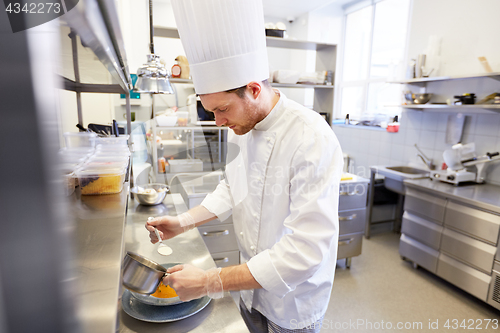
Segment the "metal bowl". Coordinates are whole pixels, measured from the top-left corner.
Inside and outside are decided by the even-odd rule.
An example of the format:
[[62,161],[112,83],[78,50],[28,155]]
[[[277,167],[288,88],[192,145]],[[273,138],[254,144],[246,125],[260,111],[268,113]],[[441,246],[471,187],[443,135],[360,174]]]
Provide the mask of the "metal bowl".
[[167,269],[155,262],[135,253],[128,251],[123,261],[122,270],[123,286],[124,286],[131,291],[143,294],[151,294],[155,292],[166,273]]
[[[183,303],[177,295],[177,297],[167,298],[160,298],[149,295],[142,294],[131,291],[132,296],[133,296],[141,302],[146,304],[158,306],[165,306],[178,304]],[[163,264],[162,266],[167,269],[174,266],[181,264],[179,263],[169,263],[167,264]]]
[[[152,184],[148,184],[135,186],[131,190],[138,202],[143,205],[148,205],[148,206],[161,204],[165,198],[166,194],[170,191],[168,185],[156,183]],[[141,193],[147,189],[154,189],[156,193]],[[162,189],[164,191],[158,191]]]
[[409,101],[414,104],[424,104],[428,103],[433,95],[434,94],[429,93],[417,94],[409,93],[407,93],[405,94],[405,98],[408,102]]

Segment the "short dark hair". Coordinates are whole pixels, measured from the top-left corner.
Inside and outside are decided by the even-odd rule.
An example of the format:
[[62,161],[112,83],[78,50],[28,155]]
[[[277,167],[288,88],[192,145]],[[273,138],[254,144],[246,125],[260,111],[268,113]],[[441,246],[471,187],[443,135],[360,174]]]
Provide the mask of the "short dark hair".
[[[227,90],[224,92],[231,93],[236,93],[238,97],[242,98],[242,100],[245,96],[245,92],[247,85],[245,85],[240,87],[228,90]],[[262,81],[263,86],[268,87],[272,87],[267,79]]]

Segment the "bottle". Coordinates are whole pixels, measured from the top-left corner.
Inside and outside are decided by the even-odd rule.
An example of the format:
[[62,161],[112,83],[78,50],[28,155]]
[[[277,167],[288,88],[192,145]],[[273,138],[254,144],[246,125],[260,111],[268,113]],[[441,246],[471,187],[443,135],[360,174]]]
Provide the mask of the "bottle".
[[346,114],[345,121],[345,125],[349,125],[350,123],[349,114]]
[[411,59],[409,64],[408,67],[406,77],[407,79],[411,79],[415,78],[415,73],[416,61],[415,59]]
[[172,77],[176,78],[180,78],[181,76],[182,70],[180,65],[178,64],[180,63],[177,63],[173,65],[171,69]]
[[388,132],[397,133],[399,130],[399,125],[400,127],[398,120],[398,116],[396,115],[393,119],[393,123],[387,125],[386,131]]

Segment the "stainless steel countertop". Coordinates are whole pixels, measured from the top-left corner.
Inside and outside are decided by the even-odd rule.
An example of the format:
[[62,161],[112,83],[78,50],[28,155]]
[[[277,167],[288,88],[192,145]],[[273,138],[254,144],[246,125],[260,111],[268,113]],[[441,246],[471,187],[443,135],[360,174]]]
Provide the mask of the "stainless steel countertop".
[[[175,215],[185,212],[187,208],[180,194],[168,194],[162,204],[155,206],[141,206],[134,200],[130,200],[127,219],[125,226],[125,251],[132,251],[147,257],[161,264],[174,262],[189,263],[205,270],[216,266],[197,229],[191,230],[165,242],[174,250],[171,256],[161,256],[157,251],[157,245],[150,243],[148,232],[143,225],[149,216]],[[207,307],[195,315],[179,321],[158,324],[140,321],[129,316],[122,309],[120,313],[119,332],[198,332],[202,333],[213,332],[249,332],[236,305],[230,295],[227,292],[224,298],[211,301]]]
[[406,186],[411,187],[440,195],[454,200],[463,203],[477,207],[481,209],[500,214],[500,186],[488,184],[477,184],[456,186],[438,181],[427,179],[419,179],[417,180],[405,180],[404,182]]
[[120,295],[121,264],[123,257],[123,246],[124,228],[129,188],[130,183],[126,182],[121,193],[110,195],[81,196],[76,192],[70,198],[70,211],[75,216],[76,222],[74,246],[76,262],[77,310],[85,333],[106,332],[112,333],[116,331],[117,324],[118,304],[117,300]]

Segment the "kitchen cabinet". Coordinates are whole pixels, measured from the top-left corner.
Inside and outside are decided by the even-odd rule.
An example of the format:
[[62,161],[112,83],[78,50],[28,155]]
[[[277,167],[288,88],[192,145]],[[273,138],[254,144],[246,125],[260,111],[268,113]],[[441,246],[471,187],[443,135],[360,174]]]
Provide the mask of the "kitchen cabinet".
[[475,185],[459,187],[426,179],[405,181],[407,188],[399,250],[401,256],[413,262],[415,267],[420,266],[495,307],[500,309],[500,298],[493,291],[500,289],[500,279],[495,278],[500,275],[500,244],[498,240],[500,231],[500,187],[491,185]]
[[[445,112],[466,112],[483,113],[500,112],[500,104],[483,104],[461,105],[433,104],[428,103],[426,104],[415,104],[401,105],[402,108],[407,109],[413,109],[422,111]],[[487,73],[479,75],[453,76],[417,78],[405,80],[392,81],[388,83],[396,83],[414,85],[421,87],[427,87],[427,83],[441,82],[472,79],[483,79],[487,80],[490,79],[500,81],[500,72],[495,72],[493,73]],[[489,91],[484,94],[490,94],[495,91]],[[454,97],[451,94],[449,98]],[[433,91],[425,91],[431,93]]]
[[[321,43],[306,41],[301,41],[272,37],[266,37],[266,43],[268,48],[279,48],[293,50],[309,50],[316,51],[316,60],[315,71],[330,71],[335,72],[336,64],[337,48],[337,44]],[[270,84],[274,87],[308,89],[314,89],[314,96],[313,109],[318,112],[327,114],[331,124],[333,117],[334,86],[332,81],[332,85],[316,84],[282,84],[273,82]],[[154,37],[179,38],[177,30],[172,28],[158,27],[154,27]],[[172,79],[172,83],[192,83],[192,80]]]
[[353,179],[341,181],[339,193],[339,210],[338,214],[339,222],[339,236],[337,260],[345,259],[347,268],[351,267],[351,258],[360,255],[362,251],[362,241],[366,225],[367,199],[367,195],[369,180],[355,175],[347,174]]

